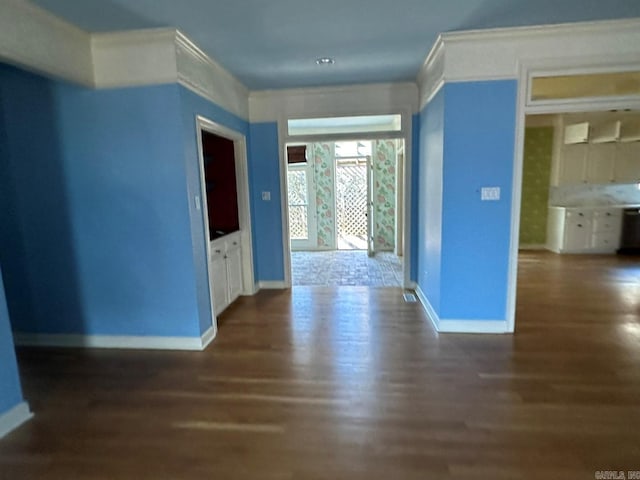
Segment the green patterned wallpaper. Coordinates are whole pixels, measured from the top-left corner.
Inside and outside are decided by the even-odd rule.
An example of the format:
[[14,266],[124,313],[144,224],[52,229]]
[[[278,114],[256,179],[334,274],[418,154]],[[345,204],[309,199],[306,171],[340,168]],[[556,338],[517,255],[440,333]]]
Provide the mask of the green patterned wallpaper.
[[373,192],[375,208],[374,216],[375,222],[375,251],[393,251],[395,244],[396,195],[396,140],[378,140],[374,143],[373,154],[373,161],[375,182]]
[[522,195],[520,229],[519,241],[520,245],[544,245],[546,241],[547,211],[549,194],[553,138],[553,127],[530,127],[525,130]]
[[331,249],[335,248],[335,218],[333,192],[334,188],[334,143],[314,143],[312,146],[314,166],[316,193],[317,235],[317,247],[320,249]]

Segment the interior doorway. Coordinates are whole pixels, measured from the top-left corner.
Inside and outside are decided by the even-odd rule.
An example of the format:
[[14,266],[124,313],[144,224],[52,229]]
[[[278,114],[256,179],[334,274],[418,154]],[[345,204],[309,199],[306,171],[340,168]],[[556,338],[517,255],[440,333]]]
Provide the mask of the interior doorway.
[[398,219],[398,206],[403,204],[403,179],[398,173],[404,160],[404,141],[400,139],[371,139],[362,138],[343,140],[319,140],[308,143],[287,145],[287,205],[289,229],[291,276],[293,285],[348,285],[401,287],[404,283],[402,251],[403,233],[397,233],[402,224]]

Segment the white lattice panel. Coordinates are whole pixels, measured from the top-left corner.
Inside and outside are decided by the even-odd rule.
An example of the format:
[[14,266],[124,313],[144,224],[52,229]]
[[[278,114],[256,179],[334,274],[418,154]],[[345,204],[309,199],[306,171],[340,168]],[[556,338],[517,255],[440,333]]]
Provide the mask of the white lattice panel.
[[356,237],[366,242],[367,234],[367,169],[366,165],[342,165],[338,164],[336,170],[336,215],[338,235],[342,237]]

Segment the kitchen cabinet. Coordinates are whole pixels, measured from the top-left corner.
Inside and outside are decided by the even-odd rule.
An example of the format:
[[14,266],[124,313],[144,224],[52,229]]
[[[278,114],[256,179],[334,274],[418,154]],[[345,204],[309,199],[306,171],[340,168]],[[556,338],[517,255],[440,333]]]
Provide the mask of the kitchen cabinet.
[[590,126],[589,122],[582,122],[577,124],[567,125],[564,128],[564,144],[574,144],[587,143],[589,140]]
[[561,148],[561,161],[559,167],[559,178],[557,183],[560,185],[573,185],[586,183],[586,170],[588,146],[583,144],[581,145],[566,145]]
[[211,278],[209,282],[213,299],[215,314],[218,315],[228,307],[243,291],[242,268],[242,252],[240,244],[240,232],[236,232],[214,240],[210,244],[210,266],[209,270]]
[[630,183],[640,183],[640,142],[636,142],[632,143],[621,143],[616,145],[616,153],[614,175],[615,183],[627,184]]
[[634,121],[626,121],[622,123],[620,138],[620,142],[640,142],[640,120],[636,120]]
[[547,235],[547,248],[557,253],[582,253],[587,254],[604,253],[615,253],[619,245],[621,228],[621,208],[592,207],[576,208],[556,207],[549,207]]
[[611,143],[616,142],[620,139],[622,122],[619,120],[615,120],[602,123],[591,127],[589,141],[594,144],[607,143]]
[[614,168],[616,157],[616,145],[611,142],[606,144],[598,144],[590,145],[588,149],[586,165],[587,172],[586,179],[587,183],[592,184],[606,184],[614,181]]

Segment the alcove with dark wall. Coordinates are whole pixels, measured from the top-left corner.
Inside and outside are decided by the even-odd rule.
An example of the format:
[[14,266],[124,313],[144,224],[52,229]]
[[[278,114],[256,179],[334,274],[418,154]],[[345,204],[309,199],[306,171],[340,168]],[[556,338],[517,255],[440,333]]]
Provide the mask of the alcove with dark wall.
[[239,230],[239,224],[234,145],[233,141],[203,130],[202,138],[203,153],[210,239],[218,238],[226,234]]

